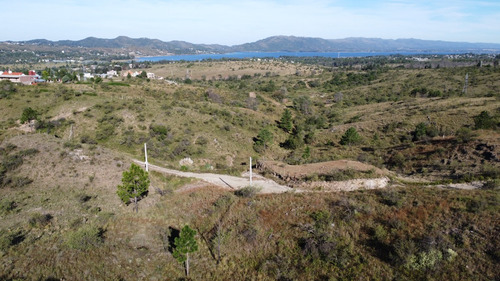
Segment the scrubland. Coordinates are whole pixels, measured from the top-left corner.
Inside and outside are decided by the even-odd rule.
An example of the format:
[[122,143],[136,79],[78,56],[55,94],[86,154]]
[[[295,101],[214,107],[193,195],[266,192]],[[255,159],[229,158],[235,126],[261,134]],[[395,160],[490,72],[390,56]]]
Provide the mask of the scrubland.
[[[115,78],[111,81],[25,86],[0,82],[0,280],[175,280],[184,278],[184,267],[172,257],[173,240],[183,226],[188,225],[197,231],[199,250],[192,255],[190,278],[200,280],[316,280],[356,279],[495,280],[500,276],[499,258],[500,100],[500,69],[496,65],[414,68],[368,60],[362,62],[338,64],[288,61],[284,60],[183,62],[153,65],[148,70],[177,83],[136,78]],[[258,172],[285,185],[293,186],[386,176],[391,180],[385,189],[330,192],[321,188],[311,188],[306,192],[288,192],[280,194],[256,194],[252,192],[236,192],[191,179],[150,172],[151,184],[148,195],[140,200],[137,214],[115,194],[123,173],[135,159],[144,159],[143,144],[148,146],[149,161],[161,166],[187,171],[238,175],[248,170],[248,157],[254,157]],[[360,164],[349,167],[326,164],[336,160],[350,160]],[[30,123],[20,124],[19,120],[28,115],[27,107],[35,111]],[[451,188],[458,185],[479,187],[470,190]],[[193,164],[178,161],[187,157],[193,160]],[[466,73],[469,78],[466,93],[464,87]]]

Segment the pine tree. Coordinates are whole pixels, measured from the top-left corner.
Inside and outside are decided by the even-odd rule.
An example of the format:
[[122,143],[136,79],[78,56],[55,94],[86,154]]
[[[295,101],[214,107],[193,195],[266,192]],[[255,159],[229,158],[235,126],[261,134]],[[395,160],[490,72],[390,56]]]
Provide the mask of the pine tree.
[[290,110],[286,108],[280,120],[279,127],[288,133],[292,132],[293,128],[292,115]]
[[267,149],[267,146],[271,143],[272,143],[273,138],[273,134],[266,128],[262,128],[259,132],[259,133],[255,140],[255,145],[263,147],[265,149]]
[[360,142],[361,138],[360,136],[354,127],[350,127],[341,138],[340,144],[343,145],[351,145]]
[[122,185],[119,185],[117,193],[121,200],[128,204],[132,198],[134,203],[134,208],[137,213],[138,209],[138,199],[147,194],[150,181],[148,177],[148,173],[136,164],[132,164],[129,171],[124,171],[122,177]]
[[175,257],[179,263],[185,263],[186,276],[189,276],[189,253],[197,252],[198,248],[196,238],[195,240],[196,231],[192,229],[187,225],[182,228],[180,232],[179,237],[176,237],[174,241],[175,249],[173,253],[174,259]]

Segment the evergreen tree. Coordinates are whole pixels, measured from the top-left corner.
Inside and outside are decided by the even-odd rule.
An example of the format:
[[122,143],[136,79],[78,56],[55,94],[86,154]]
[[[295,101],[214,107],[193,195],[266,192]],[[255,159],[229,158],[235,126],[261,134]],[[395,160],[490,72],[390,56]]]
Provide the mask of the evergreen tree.
[[474,117],[475,129],[494,129],[495,127],[495,122],[494,120],[487,111],[482,111],[478,116]]
[[196,238],[195,240],[196,231],[192,229],[187,225],[182,228],[178,238],[177,236],[174,240],[175,249],[173,253],[174,258],[176,258],[178,262],[185,264],[186,276],[189,276],[189,253],[197,252],[198,248]]
[[117,193],[121,200],[125,203],[129,203],[132,198],[134,203],[134,208],[137,213],[138,209],[138,200],[143,196],[147,194],[150,181],[148,177],[148,173],[136,164],[132,164],[129,171],[124,171],[122,178],[122,185],[119,185]]
[[280,121],[279,127],[285,131],[285,132],[290,133],[293,129],[292,115],[290,110],[289,109],[285,109],[281,118]]
[[269,144],[272,142],[273,138],[273,136],[271,132],[266,128],[262,128],[259,132],[259,133],[255,140],[255,145],[260,147],[261,146],[265,149],[267,149],[268,144]]
[[361,138],[360,136],[354,127],[350,127],[341,138],[340,144],[343,145],[350,145],[355,144],[360,142]]
[[30,107],[24,109],[22,115],[20,119],[20,122],[23,124],[32,120],[37,120],[38,118],[39,113],[35,110]]

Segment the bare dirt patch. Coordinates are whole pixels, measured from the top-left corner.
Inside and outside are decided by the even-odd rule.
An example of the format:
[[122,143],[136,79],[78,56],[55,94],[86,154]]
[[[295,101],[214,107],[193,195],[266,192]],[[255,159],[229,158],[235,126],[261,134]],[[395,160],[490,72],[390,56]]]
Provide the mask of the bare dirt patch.
[[277,161],[260,161],[258,164],[258,168],[262,171],[269,172],[278,177],[286,181],[298,180],[314,174],[318,175],[331,173],[341,171],[352,170],[360,172],[371,172],[378,177],[388,175],[390,171],[382,170],[372,165],[362,163],[357,161],[347,160],[339,160],[337,161],[332,161],[299,165],[290,165]]

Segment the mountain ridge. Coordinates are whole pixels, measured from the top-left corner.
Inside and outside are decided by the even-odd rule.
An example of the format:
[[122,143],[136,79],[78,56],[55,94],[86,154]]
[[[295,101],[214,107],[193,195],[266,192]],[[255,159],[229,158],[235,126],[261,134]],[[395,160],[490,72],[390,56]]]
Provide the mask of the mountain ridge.
[[113,39],[109,39],[93,37],[88,37],[81,40],[66,40],[52,41],[44,39],[37,39],[25,41],[4,41],[8,43],[66,47],[70,47],[125,49],[143,49],[165,51],[176,53],[201,53],[250,52],[374,52],[411,51],[428,52],[436,51],[443,52],[500,52],[500,44],[494,43],[482,43],[456,42],[437,40],[426,40],[411,38],[388,39],[359,37],[350,37],[339,39],[326,39],[315,37],[304,37],[279,35],[269,37],[253,42],[230,46],[218,44],[197,44],[179,40],[165,41],[147,38],[132,38],[125,36],[119,36]]

